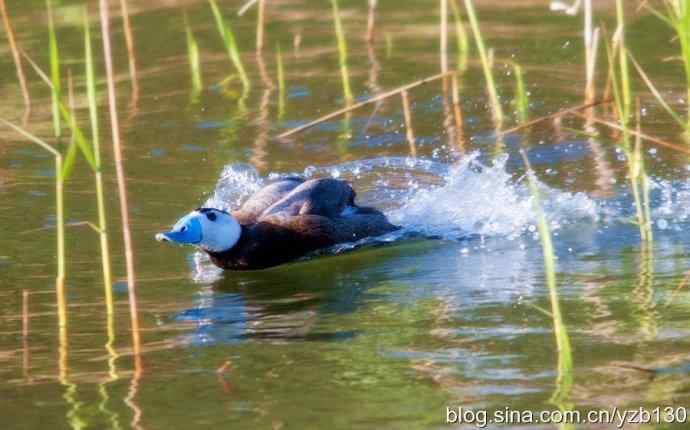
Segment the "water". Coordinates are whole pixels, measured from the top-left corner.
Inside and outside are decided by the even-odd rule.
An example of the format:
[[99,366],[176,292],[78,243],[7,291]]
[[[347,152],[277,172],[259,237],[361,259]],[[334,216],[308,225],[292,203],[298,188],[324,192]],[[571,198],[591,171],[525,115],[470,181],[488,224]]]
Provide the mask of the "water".
[[[4,129],[0,149],[0,391],[2,428],[439,428],[445,423],[446,407],[538,410],[555,408],[550,400],[557,387],[557,355],[551,318],[539,311],[550,307],[536,222],[519,150],[524,147],[536,173],[556,248],[559,297],[573,346],[575,376],[568,404],[580,410],[688,405],[690,296],[683,280],[688,264],[690,189],[687,158],[663,148],[644,147],[650,178],[655,243],[649,248],[640,244],[624,156],[610,137],[590,142],[571,130],[582,124],[565,119],[560,128],[550,122],[496,141],[478,63],[471,63],[462,85],[463,140],[453,139],[439,82],[410,91],[417,157],[411,157],[399,99],[325,123],[283,142],[273,136],[343,105],[342,90],[329,4],[268,2],[268,40],[263,58],[268,76],[275,80],[274,46],[280,42],[285,62],[287,93],[285,116],[278,118],[278,90],[262,83],[259,61],[253,53],[255,15],[231,19],[254,86],[245,101],[236,81],[224,82],[231,71],[204,1],[179,3],[130,1],[139,69],[139,94],[132,94],[119,19],[114,21],[116,64],[136,260],[143,352],[139,369],[132,356],[127,293],[109,141],[104,130],[109,219],[113,240],[116,311],[112,321],[106,318],[96,236],[85,226],[68,227],[68,323],[65,342],[58,331],[55,298],[53,160]],[[352,181],[361,204],[379,206],[403,231],[353,244],[343,244],[295,263],[257,272],[223,273],[193,249],[156,244],[152,236],[201,203],[232,210],[268,180],[293,174],[336,177]],[[512,77],[501,61],[510,58],[524,67],[533,118],[581,102],[584,86],[580,18],[550,11],[548,2],[481,2],[478,9],[487,42],[496,49],[499,87],[511,122]],[[358,98],[438,73],[437,7],[409,1],[379,5],[377,42],[370,51],[363,39],[367,13],[362,2],[341,3],[348,44],[352,86]],[[633,52],[675,108],[685,93],[680,65],[659,60],[677,55],[664,23],[630,8],[627,38]],[[56,24],[65,67],[75,75],[80,120],[87,120],[83,94],[79,1],[64,1],[56,6]],[[20,45],[45,67],[47,35],[42,1],[8,2]],[[65,195],[69,223],[97,219],[92,177],[81,159]],[[23,108],[5,38],[0,40],[1,117],[20,122]],[[184,7],[202,50],[204,91],[191,95],[182,16]],[[647,133],[681,143],[677,129],[639,83]],[[41,81],[29,74],[34,108],[27,127],[46,138],[51,134],[50,98]],[[611,5],[602,1],[594,13],[611,24]],[[106,125],[104,86],[99,86],[100,117]],[[228,17],[241,2],[221,2]],[[22,304],[28,306],[26,332],[22,324]]]

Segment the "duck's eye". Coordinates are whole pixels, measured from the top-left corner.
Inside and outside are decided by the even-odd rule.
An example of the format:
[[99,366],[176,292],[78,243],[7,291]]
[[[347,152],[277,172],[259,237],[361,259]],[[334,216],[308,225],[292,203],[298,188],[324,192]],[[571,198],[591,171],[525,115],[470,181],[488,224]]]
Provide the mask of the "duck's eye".
[[207,219],[209,219],[211,221],[215,221],[216,219],[216,214],[212,212],[208,212],[206,215]]
[[181,232],[185,232],[187,230],[187,226],[183,226],[180,230]]

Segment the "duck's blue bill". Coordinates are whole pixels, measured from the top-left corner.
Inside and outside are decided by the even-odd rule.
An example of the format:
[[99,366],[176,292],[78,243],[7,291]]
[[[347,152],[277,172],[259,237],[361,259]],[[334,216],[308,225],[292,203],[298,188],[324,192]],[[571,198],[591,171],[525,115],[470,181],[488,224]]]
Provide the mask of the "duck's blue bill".
[[168,241],[183,244],[199,244],[202,239],[202,232],[201,225],[194,213],[181,218],[170,231],[156,234],[156,240],[161,241]]

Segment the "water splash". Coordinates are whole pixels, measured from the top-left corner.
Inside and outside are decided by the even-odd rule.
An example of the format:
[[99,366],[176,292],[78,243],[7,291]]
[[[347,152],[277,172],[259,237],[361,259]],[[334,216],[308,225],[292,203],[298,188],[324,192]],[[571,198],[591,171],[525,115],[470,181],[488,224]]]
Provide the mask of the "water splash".
[[[305,177],[334,177],[350,181],[358,192],[358,203],[365,205],[372,204],[385,211],[393,222],[404,227],[405,231],[451,239],[476,235],[516,237],[526,232],[533,232],[535,220],[530,193],[522,178],[515,179],[507,170],[508,155],[499,156],[489,167],[478,161],[479,153],[473,153],[452,164],[432,160],[397,157],[383,157],[322,167],[308,167],[300,174]],[[264,183],[254,168],[246,164],[235,163],[225,167],[213,193],[205,205],[225,209],[236,209],[249,196],[258,190]],[[583,193],[569,193],[553,189],[541,184],[541,191],[544,195],[545,209],[554,230],[582,220],[597,221],[599,208],[596,202]],[[269,174],[268,181],[295,174],[291,172],[287,174]]]
[[[521,177],[517,181],[505,168],[510,156],[504,155],[497,158],[490,167],[477,162],[478,154],[474,153],[455,164],[443,176],[443,185],[433,188],[418,189],[404,202],[403,206],[388,213],[393,221],[410,229],[432,235],[453,239],[468,235],[516,237],[528,231],[534,233],[536,220],[529,190]],[[554,231],[565,225],[584,220],[593,221],[597,219],[597,204],[583,193],[571,193],[559,191],[540,184],[541,191],[545,198],[545,210]]]

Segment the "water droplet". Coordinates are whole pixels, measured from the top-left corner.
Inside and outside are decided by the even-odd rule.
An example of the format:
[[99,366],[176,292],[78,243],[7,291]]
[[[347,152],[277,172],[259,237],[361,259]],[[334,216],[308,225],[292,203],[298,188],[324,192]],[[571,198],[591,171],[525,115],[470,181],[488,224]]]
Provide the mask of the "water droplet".
[[668,228],[668,222],[664,219],[662,218],[657,221],[657,226],[660,230],[664,230]]

